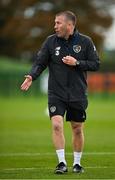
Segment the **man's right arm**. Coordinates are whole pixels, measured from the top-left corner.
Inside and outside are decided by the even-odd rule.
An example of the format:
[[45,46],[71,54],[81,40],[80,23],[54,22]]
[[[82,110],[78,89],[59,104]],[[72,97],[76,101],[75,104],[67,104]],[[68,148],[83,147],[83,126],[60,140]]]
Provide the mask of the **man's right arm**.
[[36,54],[35,61],[29,74],[31,77],[32,75],[32,81],[37,79],[37,77],[39,77],[41,73],[45,70],[48,65],[49,61],[49,54],[48,43],[48,39],[46,39],[46,40],[43,44],[39,52]]
[[44,71],[47,66],[49,61],[49,57],[48,44],[47,46],[48,42],[47,39],[43,44],[41,49],[37,54],[35,60],[35,61],[29,74],[25,76],[26,79],[24,81],[21,86],[21,90],[23,90],[27,91],[32,84],[32,81],[37,79],[37,77]]

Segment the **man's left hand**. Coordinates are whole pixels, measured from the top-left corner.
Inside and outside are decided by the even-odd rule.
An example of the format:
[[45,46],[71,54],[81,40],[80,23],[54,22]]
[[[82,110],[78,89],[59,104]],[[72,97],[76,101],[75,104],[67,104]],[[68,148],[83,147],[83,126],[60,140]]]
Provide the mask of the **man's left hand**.
[[63,57],[62,61],[66,64],[72,66],[76,66],[76,63],[77,61],[74,57],[70,56],[65,56],[67,57]]

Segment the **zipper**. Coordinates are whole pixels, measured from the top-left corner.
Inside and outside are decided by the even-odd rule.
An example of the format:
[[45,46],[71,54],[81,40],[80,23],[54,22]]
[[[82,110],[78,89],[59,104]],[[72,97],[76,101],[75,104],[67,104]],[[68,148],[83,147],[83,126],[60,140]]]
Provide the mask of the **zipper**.
[[[70,94],[69,90],[70,84],[70,69],[68,67],[67,78],[67,101],[71,100],[70,99]],[[68,56],[71,56],[71,52],[70,54],[71,51],[69,47],[69,44],[67,40],[66,42],[66,48]]]

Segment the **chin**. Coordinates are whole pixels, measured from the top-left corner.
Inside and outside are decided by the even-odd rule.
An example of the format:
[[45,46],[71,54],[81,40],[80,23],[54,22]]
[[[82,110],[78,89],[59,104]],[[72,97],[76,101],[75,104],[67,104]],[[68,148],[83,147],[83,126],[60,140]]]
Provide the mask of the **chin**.
[[59,37],[63,37],[58,33],[55,34]]

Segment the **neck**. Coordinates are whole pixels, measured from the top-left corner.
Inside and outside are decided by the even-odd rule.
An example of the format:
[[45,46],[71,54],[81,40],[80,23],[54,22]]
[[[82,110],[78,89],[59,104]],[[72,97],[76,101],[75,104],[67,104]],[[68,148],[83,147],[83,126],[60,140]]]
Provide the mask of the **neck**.
[[74,31],[73,31],[69,33],[65,36],[65,39],[68,40],[70,36],[74,34]]

